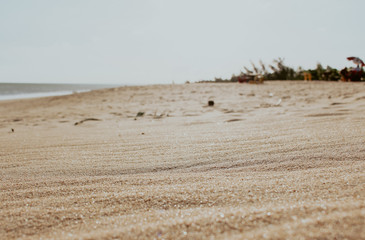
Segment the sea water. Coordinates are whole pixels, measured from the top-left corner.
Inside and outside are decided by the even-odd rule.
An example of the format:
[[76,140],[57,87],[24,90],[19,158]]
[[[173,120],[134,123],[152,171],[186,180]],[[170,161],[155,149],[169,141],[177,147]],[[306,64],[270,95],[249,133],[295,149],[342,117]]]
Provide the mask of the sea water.
[[117,85],[88,84],[51,84],[17,83],[0,83],[0,100],[5,100],[27,98],[31,98],[51,96],[55,96],[72,94],[76,92],[84,92],[99,89],[117,87]]

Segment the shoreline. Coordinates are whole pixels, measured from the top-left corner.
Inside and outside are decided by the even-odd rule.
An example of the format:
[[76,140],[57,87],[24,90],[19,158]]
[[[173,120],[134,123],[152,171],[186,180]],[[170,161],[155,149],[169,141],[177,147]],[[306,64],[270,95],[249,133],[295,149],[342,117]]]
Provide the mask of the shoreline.
[[81,90],[79,91],[62,91],[48,92],[30,93],[15,94],[9,95],[0,95],[0,101],[11,100],[30,99],[47,97],[58,96],[62,96],[69,95],[86,92],[93,91],[91,90]]
[[54,96],[71,95],[69,94],[77,93],[86,92],[94,90],[110,88],[119,87],[119,85],[101,84],[69,84],[37,83],[0,83],[0,101],[4,100],[25,99]]

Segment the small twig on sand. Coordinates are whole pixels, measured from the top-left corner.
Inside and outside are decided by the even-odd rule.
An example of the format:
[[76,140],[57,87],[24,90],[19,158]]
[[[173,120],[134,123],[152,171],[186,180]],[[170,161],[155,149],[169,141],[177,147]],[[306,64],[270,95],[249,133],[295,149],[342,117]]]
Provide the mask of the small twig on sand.
[[143,112],[138,112],[136,116],[137,117],[143,117],[145,113]]
[[138,112],[135,118],[133,119],[136,120],[137,120],[138,117],[143,117],[145,113],[143,112]]
[[87,118],[85,119],[84,119],[80,121],[75,123],[74,125],[78,125],[81,124],[86,121],[101,121],[101,119],[93,118]]

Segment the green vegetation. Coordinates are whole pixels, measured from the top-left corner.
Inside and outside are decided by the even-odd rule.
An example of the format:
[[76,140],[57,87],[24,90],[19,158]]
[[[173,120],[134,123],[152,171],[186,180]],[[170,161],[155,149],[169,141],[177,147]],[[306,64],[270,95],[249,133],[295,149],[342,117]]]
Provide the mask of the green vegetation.
[[[305,80],[305,75],[310,73],[312,80],[337,81],[341,79],[340,70],[327,66],[325,69],[319,62],[315,69],[310,69],[304,70],[301,66],[295,69],[284,64],[284,58],[273,59],[273,64],[268,65],[268,68],[261,60],[257,66],[251,61],[251,68],[244,66],[245,73],[241,71],[238,75],[233,74],[230,79],[215,78],[213,82],[238,82],[241,77],[248,76],[262,76],[266,80]],[[365,73],[362,71],[362,78],[365,79]],[[201,82],[206,82],[205,80]]]

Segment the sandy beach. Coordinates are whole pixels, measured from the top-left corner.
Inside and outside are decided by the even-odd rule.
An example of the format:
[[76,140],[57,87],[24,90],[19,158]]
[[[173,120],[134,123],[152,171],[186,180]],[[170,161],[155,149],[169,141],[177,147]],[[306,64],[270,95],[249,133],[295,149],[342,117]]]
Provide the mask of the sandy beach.
[[[138,86],[99,90],[71,95],[31,99],[0,101],[0,239],[365,239],[365,83],[282,81],[274,81],[258,85],[233,83]],[[214,106],[208,106],[208,100],[214,100]]]

